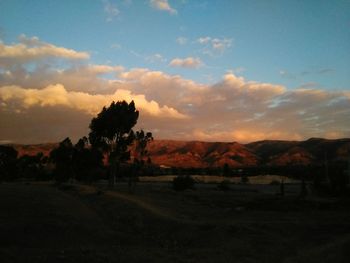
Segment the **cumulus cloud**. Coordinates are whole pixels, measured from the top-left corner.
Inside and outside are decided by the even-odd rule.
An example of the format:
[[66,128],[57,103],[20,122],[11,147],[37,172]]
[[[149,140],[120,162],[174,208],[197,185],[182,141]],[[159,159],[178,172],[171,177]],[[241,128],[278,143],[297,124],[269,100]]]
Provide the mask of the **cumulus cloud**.
[[162,11],[166,11],[170,13],[171,14],[177,14],[177,10],[171,7],[168,1],[169,0],[150,0],[150,5],[154,8]]
[[[110,104],[112,100],[134,100],[137,108],[141,111],[138,127],[153,131],[156,138],[221,141],[235,141],[246,142],[265,139],[292,139],[299,140],[311,137],[325,137],[330,138],[350,136],[350,92],[326,90],[311,86],[290,90],[284,86],[248,80],[230,71],[223,75],[222,79],[213,84],[203,84],[175,75],[171,75],[161,71],[155,71],[145,68],[126,69],[119,65],[89,64],[89,59],[83,59],[78,63],[68,63],[64,68],[60,68],[62,59],[71,60],[71,58],[50,55],[50,59],[44,63],[41,56],[32,56],[30,70],[21,64],[24,61],[22,55],[13,57],[11,61],[2,61],[0,69],[0,139],[27,143],[45,141],[57,141],[67,136],[78,138],[87,134],[89,122],[92,116],[99,112],[103,106]],[[28,49],[38,46],[36,38],[24,38],[21,43]],[[211,39],[202,41],[212,44]],[[186,59],[180,59],[181,64]]]
[[129,101],[134,100],[139,109],[144,113],[153,116],[180,119],[188,117],[180,113],[173,108],[166,106],[167,105],[160,107],[158,103],[152,100],[151,101],[147,101],[144,95],[139,95],[133,94],[128,90],[119,89],[115,93],[102,95],[102,94],[91,95],[87,93],[74,91],[68,92],[62,85],[59,84],[55,85],[51,85],[43,89],[26,89],[16,86],[8,86],[0,87],[0,98],[5,107],[9,103],[16,103],[17,109],[27,109],[34,106],[46,107],[51,106],[63,106],[85,112],[91,115],[96,115],[104,106],[108,106],[113,101],[124,100]]
[[185,58],[176,58],[171,61],[169,65],[173,67],[193,68],[197,68],[203,65],[202,61],[198,58],[189,57]]
[[5,64],[14,63],[24,63],[29,62],[35,60],[49,58],[61,58],[65,59],[74,60],[88,59],[90,55],[86,52],[78,52],[74,50],[56,46],[51,44],[40,41],[37,37],[28,38],[24,35],[19,37],[20,43],[11,45],[6,45],[0,42],[0,66]]

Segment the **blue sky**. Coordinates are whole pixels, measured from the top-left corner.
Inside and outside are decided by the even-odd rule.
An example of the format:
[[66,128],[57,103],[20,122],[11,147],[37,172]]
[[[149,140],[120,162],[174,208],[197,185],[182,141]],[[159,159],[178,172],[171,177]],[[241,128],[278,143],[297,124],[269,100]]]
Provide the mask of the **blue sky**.
[[[88,58],[72,59],[67,55],[48,53],[44,55],[24,59],[23,54],[15,58],[4,51],[0,58],[0,86],[15,85],[19,87],[36,89],[41,90],[50,85],[62,84],[65,91],[70,92],[84,91],[89,94],[112,93],[118,89],[129,90],[131,100],[135,95],[145,96],[145,102],[155,101],[162,110],[168,107],[191,119],[199,118],[198,126],[186,131],[161,127],[154,128],[160,137],[182,138],[184,134],[192,134],[186,139],[231,140],[241,140],[246,141],[263,138],[264,135],[250,137],[232,133],[241,123],[230,123],[231,133],[223,132],[229,129],[225,119],[214,124],[206,120],[201,122],[202,106],[184,102],[178,98],[178,103],[169,101],[161,94],[165,88],[178,89],[178,94],[189,94],[190,89],[192,98],[205,97],[207,103],[217,96],[218,100],[227,101],[226,109],[233,109],[230,93],[225,92],[229,85],[236,88],[249,86],[253,90],[257,90],[253,84],[258,83],[260,89],[267,93],[275,86],[283,87],[281,94],[274,90],[268,97],[270,101],[285,101],[285,97],[292,96],[299,97],[299,89],[316,94],[326,93],[329,99],[323,102],[310,100],[315,109],[332,101],[341,101],[342,113],[350,87],[350,0],[327,1],[323,0],[293,1],[274,0],[210,1],[182,0],[111,0],[39,1],[0,0],[0,38],[2,46],[16,49],[21,42],[26,48],[47,46],[88,54]],[[350,128],[341,124],[348,120],[343,117],[321,116],[316,111],[295,121],[301,128],[290,134],[286,132],[274,133],[266,138],[292,138],[301,139],[315,135],[328,137],[349,136]],[[82,79],[87,66],[100,65],[123,68],[121,72],[115,69],[104,69],[102,73],[95,73]],[[260,109],[252,108],[249,115],[240,115],[247,122],[257,116],[269,116],[271,107]],[[266,117],[258,128],[264,134],[277,125],[267,124],[272,121]],[[9,136],[11,128],[9,123],[3,130],[2,140],[17,140]],[[340,125],[333,128],[316,128],[332,120],[337,120]],[[27,73],[27,84],[19,80],[19,67]],[[146,120],[142,125],[151,129],[156,120]],[[162,86],[150,92],[149,83]],[[248,134],[254,127],[247,125],[243,133]],[[93,87],[83,88],[80,83],[92,83]],[[253,103],[245,97],[237,100],[246,103]],[[306,112],[305,108],[290,110],[294,112]],[[130,72],[134,72],[135,77],[130,78]],[[207,93],[203,96],[203,89],[208,89]],[[195,94],[192,85],[198,89]],[[216,114],[223,114],[215,108]],[[319,117],[319,123],[313,123]],[[56,138],[47,137],[48,141]],[[36,44],[25,44],[32,41]],[[158,80],[154,72],[158,72]],[[76,136],[82,134],[81,129]],[[143,72],[135,70],[142,68]],[[243,96],[241,91],[237,96]]]
[[[228,70],[238,70],[239,74],[251,80],[269,82],[285,85],[289,88],[295,88],[310,82],[329,89],[346,89],[350,79],[350,51],[350,1],[258,1],[168,1],[169,5],[176,10],[176,14],[152,8],[149,1],[112,1],[87,0],[75,1],[33,1],[1,0],[0,5],[1,12],[0,21],[2,41],[8,43],[15,42],[19,35],[36,36],[44,41],[76,50],[90,52],[92,61],[98,63],[120,64],[128,68],[145,67],[180,75],[200,82],[217,81]],[[212,54],[203,54],[203,46],[196,42],[199,38],[206,37],[231,40],[231,44],[222,53]],[[205,65],[195,70],[168,67],[169,61],[177,57],[198,57]],[[180,45],[175,40],[180,37],[186,38],[186,44]],[[164,60],[151,59],[156,54],[161,54]],[[118,10],[116,13],[108,12],[108,8]]]

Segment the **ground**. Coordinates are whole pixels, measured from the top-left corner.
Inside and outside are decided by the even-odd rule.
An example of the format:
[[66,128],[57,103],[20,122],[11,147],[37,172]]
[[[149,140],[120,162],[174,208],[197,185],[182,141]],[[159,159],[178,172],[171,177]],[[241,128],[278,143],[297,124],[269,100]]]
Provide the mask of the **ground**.
[[261,191],[260,187],[248,186],[233,186],[230,191],[219,191],[214,183],[183,192],[174,192],[167,183],[139,183],[131,194],[125,184],[119,183],[112,192],[102,185],[74,185],[68,184],[59,186],[49,183],[2,183],[0,187],[0,254],[1,262],[166,262],[333,262],[350,262],[350,200],[333,198],[324,199],[307,197],[306,200],[301,200],[286,188],[287,195],[283,197],[275,194],[279,191],[279,186],[268,186],[270,191]]

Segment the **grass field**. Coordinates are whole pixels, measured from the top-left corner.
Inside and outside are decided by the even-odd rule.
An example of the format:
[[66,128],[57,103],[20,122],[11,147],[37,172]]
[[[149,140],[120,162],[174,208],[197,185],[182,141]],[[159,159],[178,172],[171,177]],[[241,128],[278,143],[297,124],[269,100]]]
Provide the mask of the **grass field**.
[[10,183],[0,185],[0,250],[1,262],[350,262],[350,199],[333,199],[308,198],[302,201],[292,192],[284,197],[262,191],[252,186],[232,187],[230,191],[220,191],[213,185],[183,192],[175,192],[166,184],[139,183],[131,194],[125,184],[119,184],[111,191],[102,186],[72,185],[55,186],[49,183]]

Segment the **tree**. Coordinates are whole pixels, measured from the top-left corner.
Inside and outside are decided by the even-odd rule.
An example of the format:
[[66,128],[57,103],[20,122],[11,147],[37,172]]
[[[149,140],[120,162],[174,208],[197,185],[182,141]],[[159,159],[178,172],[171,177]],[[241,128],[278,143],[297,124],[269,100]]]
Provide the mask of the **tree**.
[[12,147],[10,146],[0,145],[0,181],[5,180],[13,180],[17,173],[16,168],[16,164],[18,152]]
[[229,177],[231,174],[231,170],[228,164],[226,162],[223,167],[223,171],[222,173],[224,177]]
[[[148,155],[147,146],[149,142],[153,140],[152,133],[150,132],[145,133],[142,129],[134,134],[135,143],[134,154],[133,167],[133,171],[129,176],[129,190],[131,191],[132,186],[135,186],[138,177],[146,163],[151,165],[151,160],[149,156]],[[148,157],[147,159],[145,158]]]
[[104,107],[97,117],[93,118],[89,126],[91,131],[89,134],[89,139],[93,148],[98,148],[107,154],[110,167],[110,181],[109,179],[110,187],[114,185],[116,173],[118,172],[121,163],[130,159],[130,152],[128,148],[132,143],[134,139],[134,134],[132,129],[137,122],[140,113],[135,109],[135,105],[132,100],[129,104],[125,101],[114,102],[114,100],[108,108]]
[[65,182],[70,178],[72,178],[74,174],[73,171],[73,158],[74,148],[70,138],[69,139],[68,137],[61,142],[60,142],[58,147],[54,149],[50,152],[50,159],[55,165],[54,175],[56,180],[59,182]]
[[136,140],[135,149],[135,153],[134,158],[140,162],[143,163],[145,162],[144,158],[147,157],[148,152],[146,148],[147,148],[148,143],[153,140],[152,134],[153,133],[149,132],[146,133],[142,130],[135,132],[135,142]]
[[42,152],[40,152],[35,155],[27,155],[27,154],[20,157],[17,162],[19,176],[28,179],[38,179],[36,180],[45,179],[49,178],[47,177],[44,171],[44,166],[47,158],[46,158]]
[[85,136],[79,140],[75,145],[72,159],[74,171],[77,180],[82,180],[90,183],[93,179],[96,179],[96,174],[102,169],[103,163],[103,154],[95,148],[89,147],[88,144],[88,140]]

